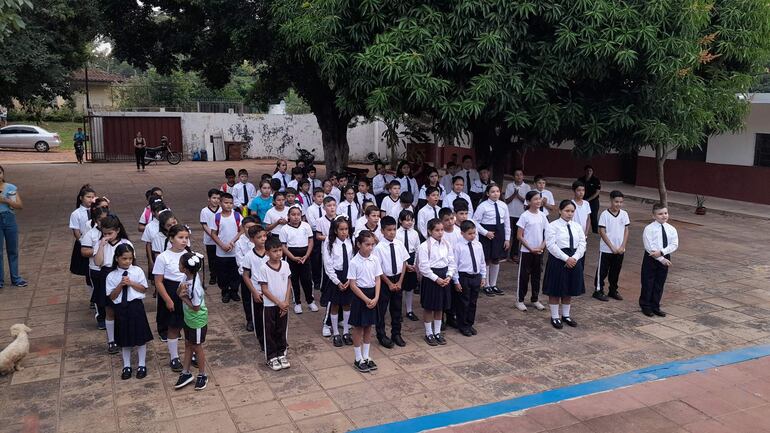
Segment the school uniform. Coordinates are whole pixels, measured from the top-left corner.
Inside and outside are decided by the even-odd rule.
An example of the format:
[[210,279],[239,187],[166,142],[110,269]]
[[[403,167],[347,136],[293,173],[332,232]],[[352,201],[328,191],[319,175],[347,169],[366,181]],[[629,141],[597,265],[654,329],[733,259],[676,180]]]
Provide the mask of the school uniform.
[[369,201],[376,204],[376,199],[374,195],[370,193],[366,193],[356,192],[356,199],[358,203],[362,205],[365,201]]
[[297,196],[299,200],[302,210],[303,215],[306,215],[309,208],[313,203],[312,193],[308,192],[303,192],[299,191]]
[[419,246],[417,254],[418,269],[422,277],[420,302],[423,309],[431,311],[443,311],[451,309],[451,283],[445,287],[439,286],[435,281],[440,278],[452,278],[456,273],[456,263],[453,248],[444,239],[440,242],[430,237]]
[[[470,217],[466,218],[466,221],[471,221],[477,229],[475,233],[475,235],[474,240],[479,241],[479,239],[480,241],[478,228],[479,224]],[[455,227],[456,225],[456,230],[460,230],[461,231],[460,227],[462,222],[460,222],[456,220]]]
[[[215,279],[216,244],[206,231],[204,229],[203,238],[203,242],[206,252],[206,256],[208,264],[210,279]],[[200,224],[207,227],[210,231],[214,226],[212,223],[215,219],[216,214],[221,212],[221,208],[219,205],[215,210],[207,206],[202,208],[200,213],[199,220]]]
[[355,224],[355,222],[362,214],[360,205],[354,201],[355,202],[348,202],[346,199],[338,203],[337,210],[337,215],[342,215],[347,217],[351,224]]
[[[419,235],[414,228],[408,230],[403,227],[398,227],[396,235],[396,239],[401,240],[408,254],[407,264],[411,266],[415,265],[417,250],[420,244]],[[402,284],[402,291],[407,292],[411,292],[417,288],[417,272],[411,272],[407,271]]]
[[234,196],[235,196],[235,190],[238,183],[234,183],[232,186],[225,182],[218,188],[223,192],[228,193]]
[[[552,206],[556,204],[553,194],[551,191],[544,189],[543,191],[534,189],[541,195],[541,198],[547,199],[547,204]],[[543,205],[540,207],[540,211],[547,217],[549,216],[549,212],[548,208]]]
[[[307,252],[310,239],[314,237],[313,232],[309,224],[305,222],[301,222],[299,226],[285,225],[279,236],[282,244],[285,244],[290,253],[296,257],[303,257]],[[295,306],[301,304],[300,289],[300,283],[308,305],[314,302],[311,272],[311,266],[308,262],[301,264],[287,259],[291,272],[291,279]]]
[[246,323],[252,323],[252,309],[250,304],[251,296],[250,292],[243,280],[243,269],[245,262],[245,258],[248,252],[254,248],[254,244],[247,236],[242,234],[237,240],[234,248],[235,252],[236,261],[238,268],[239,281],[241,302],[243,306]]
[[148,204],[143,210],[138,219],[138,223],[141,225],[145,225],[146,226],[152,219],[153,218],[150,206]]
[[456,176],[460,176],[465,180],[464,187],[464,192],[469,195],[470,195],[472,187],[475,181],[479,180],[479,175],[477,170],[473,169],[462,169],[457,172]]
[[[347,276],[348,280],[355,280],[357,286],[365,296],[370,299],[374,299],[376,294],[376,281],[383,273],[378,258],[371,254],[366,258],[357,253],[350,262]],[[373,309],[368,308],[362,299],[354,294],[351,304],[349,324],[355,327],[366,327],[378,324],[378,309],[376,305]],[[347,290],[352,292],[352,287]],[[382,286],[380,292],[382,294]]]
[[323,272],[321,260],[321,244],[323,243],[315,238],[315,234],[317,231],[317,222],[322,219],[324,212],[321,205],[313,203],[308,209],[306,213],[306,218],[313,231],[314,235],[314,243],[310,258],[311,270],[311,274],[314,290],[321,290],[321,285]]
[[102,248],[104,249],[103,254],[103,261],[98,271],[91,271],[91,277],[94,288],[94,292],[95,296],[93,297],[97,310],[97,321],[101,321],[106,319],[106,307],[112,308],[114,303],[106,296],[105,291],[107,275],[113,270],[112,266],[114,259],[114,253],[117,247],[122,244],[129,244],[133,249],[133,244],[127,239],[120,239],[112,243],[107,243],[101,247],[98,240],[93,248],[93,255],[96,256],[97,252]]
[[[258,254],[255,248],[253,248],[245,254],[243,265],[243,269],[248,271],[250,276],[250,281],[258,293],[262,294],[261,286],[259,282],[258,272],[261,268],[269,259],[266,253],[262,255]],[[246,298],[250,300],[251,319],[255,334],[259,342],[261,350],[264,350],[264,345],[263,312],[264,304],[263,300],[258,300],[249,292]]]
[[[622,266],[624,254],[614,254],[602,237],[600,240],[600,255],[595,278],[595,290],[604,294],[604,283],[605,279],[609,278],[609,295],[617,294],[619,276]],[[599,218],[598,225],[599,228],[604,228],[606,234],[613,246],[618,247],[622,246],[626,229],[630,224],[630,219],[627,212],[621,209],[618,214],[614,214],[608,209],[602,212]]]
[[[643,311],[660,311],[660,304],[669,268],[663,264],[663,259],[671,260],[671,254],[678,249],[678,232],[670,223],[661,224],[657,222],[653,222],[646,226],[643,232],[643,240],[645,252],[641,268],[641,291],[639,303]],[[661,251],[663,255],[658,258],[653,258],[649,253],[653,251]]]
[[322,252],[323,254],[323,261],[326,277],[324,279],[329,296],[329,302],[334,305],[350,305],[352,298],[352,293],[349,288],[343,291],[339,289],[338,284],[347,281],[347,277],[349,269],[349,263],[353,256],[353,245],[350,239],[346,239],[342,240],[337,238],[332,245],[332,250],[329,252],[329,240],[324,241]]
[[[396,291],[392,291],[388,288],[387,284],[381,283],[380,290],[380,294],[377,306],[377,315],[376,334],[379,341],[386,337],[385,318],[386,314],[390,311],[391,327],[391,337],[401,335],[402,313],[402,290]],[[372,254],[378,259],[381,270],[384,276],[394,283],[400,279],[404,265],[410,258],[409,254],[401,240],[397,236],[392,242],[385,239],[377,244],[374,249]]]
[[310,182],[310,189],[311,193],[317,188],[322,188],[322,182],[320,179],[316,179],[308,177],[308,181]]
[[92,248],[91,256],[84,259],[86,263],[86,270],[87,284],[93,288],[90,295],[90,302],[96,306],[97,316],[96,318],[97,322],[101,322],[105,320],[104,309],[98,307],[97,300],[101,295],[97,293],[93,280],[94,274],[100,273],[100,266],[96,265],[94,261],[94,257],[98,248],[98,244],[102,235],[100,230],[96,225],[83,233],[79,241],[81,248]]
[[[90,209],[81,205],[71,213],[69,221],[69,228],[72,230],[79,230],[81,237],[90,229]],[[88,259],[82,256],[81,251],[81,244],[80,240],[75,240],[73,247],[70,264],[70,271],[72,274],[84,276],[88,275]]]
[[[584,175],[577,180],[585,184],[585,197],[590,197],[600,190],[601,190],[601,182],[599,178],[593,175],[588,179]],[[598,220],[600,201],[600,197],[598,194],[595,199],[588,201],[591,209],[590,220],[591,229],[594,233],[598,233]]]
[[409,192],[413,195],[413,199],[412,206],[416,206],[418,201],[419,188],[418,187],[417,182],[414,177],[405,176],[396,178],[401,185],[401,193],[405,192]]
[[574,200],[571,200],[576,207],[573,218],[573,221],[578,222],[581,226],[586,234],[590,231],[590,218],[591,210],[590,203],[584,199],[580,205]]
[[[216,248],[217,268],[218,274],[217,283],[221,291],[223,297],[238,296],[239,288],[240,284],[239,280],[238,267],[235,250],[234,248],[229,251],[225,251],[217,244]],[[217,232],[217,236],[223,244],[228,244],[240,233],[240,215],[232,211],[230,215],[226,216],[221,213],[218,219],[220,221],[214,227]]]
[[474,207],[471,199],[469,195],[462,191],[458,194],[452,190],[448,193],[447,193],[443,201],[443,207],[451,209],[454,211],[454,207],[453,203],[457,198],[461,198],[465,200],[468,204],[468,211],[471,216],[474,212]]
[[383,235],[382,235],[380,223],[378,222],[374,229],[369,228],[367,225],[367,221],[366,217],[362,217],[356,223],[354,231],[354,238],[357,238],[360,233],[364,230],[371,231],[375,236],[378,242],[384,239]]
[[[287,337],[288,333],[288,314],[281,316],[279,307],[271,300],[267,296],[263,296],[263,333],[264,337],[266,361],[285,355],[288,347]],[[278,268],[274,269],[269,262],[264,263],[257,272],[257,279],[260,284],[266,284],[269,291],[280,302],[286,301],[287,291],[291,272],[287,263],[281,260]]]
[[[511,229],[507,206],[500,200],[494,202],[488,199],[479,204],[473,216],[474,220],[478,222],[477,229],[480,241],[483,247],[485,255],[485,259],[489,262],[493,262],[506,258],[506,253],[504,249],[504,244],[506,240],[510,239]],[[488,239],[486,236],[488,232],[493,232],[496,236],[492,239]]]
[[481,281],[486,278],[486,264],[481,244],[478,240],[467,241],[463,238],[454,244],[454,254],[457,266],[457,273],[453,278],[453,284],[460,284],[462,291],[458,293],[453,287],[452,292],[452,310],[457,328],[462,332],[468,332],[475,322],[478,297],[481,290]]
[[[115,343],[120,347],[127,347],[142,346],[153,339],[152,332],[148,321],[143,302],[145,294],[136,290],[132,287],[124,286],[116,299],[112,301],[115,314]],[[132,265],[127,269],[118,268],[112,271],[106,276],[105,289],[105,296],[109,296],[121,282],[122,278],[126,275],[132,282],[137,283],[147,289],[148,283],[143,270],[137,266]]]
[[293,188],[299,192],[299,188],[298,187],[299,182],[297,179],[293,179],[288,183],[288,187],[291,188]]
[[252,198],[256,197],[258,193],[254,185],[250,182],[239,182],[234,186],[232,195],[233,195],[235,207],[241,209],[247,207]]
[[168,310],[165,302],[161,296],[157,296],[156,322],[165,324],[167,328],[178,329],[182,329],[184,325],[182,302],[177,293],[178,288],[180,283],[186,280],[185,274],[179,271],[180,258],[188,251],[175,252],[172,250],[166,250],[156,257],[152,274],[163,276],[163,285],[174,306],[173,312]]
[[[282,218],[288,221],[288,215],[290,206],[284,206],[283,210],[279,210],[274,207],[270,208],[266,213],[262,224],[266,227],[276,222]],[[270,231],[270,235],[278,237],[281,231],[286,224],[278,224]]]
[[388,216],[392,216],[395,214],[395,218],[398,222],[398,215],[402,210],[399,196],[395,200],[389,195],[387,195],[382,197],[379,204],[381,212]]
[[[545,272],[542,292],[546,295],[558,297],[568,297],[582,295],[585,291],[582,259],[586,248],[585,234],[581,225],[574,221],[569,221],[559,218],[549,224],[546,230],[546,245],[549,254]],[[571,269],[566,267],[566,260],[571,257],[577,259],[577,264]]]
[[144,231],[142,232],[141,241],[152,244],[152,242],[155,237],[160,230],[159,223],[159,219],[153,218],[146,226]]
[[457,175],[448,174],[446,174],[440,178],[439,182],[443,187],[445,191],[450,191],[451,193],[453,184],[452,179]]
[[488,186],[494,184],[494,183],[491,179],[486,182],[481,181],[480,179],[476,179],[472,185],[469,194],[471,198],[475,203],[480,204],[484,199],[486,191]]
[[418,211],[417,215],[416,228],[418,232],[422,237],[423,240],[427,239],[429,236],[427,225],[428,227],[428,222],[432,219],[439,219],[439,212],[441,208],[438,205],[434,206],[427,204]]
[[335,186],[332,186],[330,193],[326,196],[329,196],[334,197],[338,204],[341,200],[341,190]]
[[197,312],[186,304],[183,304],[184,331],[185,341],[190,344],[199,345],[204,343],[206,338],[208,325],[208,313],[205,301],[205,295],[200,276],[196,275],[194,279],[186,280],[186,289],[187,295],[192,305],[199,308]]
[[[520,198],[513,198],[510,203],[507,204],[508,207],[509,217],[511,221],[511,227],[515,228],[516,227],[518,219],[522,213],[526,211],[524,202],[526,194],[531,190],[530,186],[524,182],[518,185],[514,182],[512,182],[507,185],[503,196],[506,200],[510,197],[517,193]],[[518,256],[519,252],[519,243],[517,237],[516,230],[512,230],[510,254],[511,257]]]
[[372,190],[377,202],[377,206],[381,206],[382,201],[388,193],[387,188],[390,183],[395,178],[393,175],[387,174],[378,174],[373,177],[372,182]]
[[281,173],[280,171],[276,171],[272,176],[273,179],[278,179],[281,183],[281,187],[280,185],[279,191],[284,192],[288,186],[288,183],[292,180],[290,174],[288,173]]
[[[533,303],[538,301],[541,280],[543,259],[544,254],[534,254],[523,244],[521,244],[519,257],[517,298],[518,302],[524,302],[528,290],[528,286],[531,282],[531,302]],[[543,244],[545,237],[545,231],[549,224],[545,214],[539,211],[536,213],[525,211],[520,216],[517,221],[516,227],[523,229],[523,237],[527,244],[536,248]]]
[[[419,191],[418,198],[418,207],[422,206],[420,203],[424,204],[427,200],[426,192],[429,185],[422,185]],[[443,200],[445,199],[445,190],[440,183],[436,186],[439,190],[439,198],[438,207],[442,207]]]

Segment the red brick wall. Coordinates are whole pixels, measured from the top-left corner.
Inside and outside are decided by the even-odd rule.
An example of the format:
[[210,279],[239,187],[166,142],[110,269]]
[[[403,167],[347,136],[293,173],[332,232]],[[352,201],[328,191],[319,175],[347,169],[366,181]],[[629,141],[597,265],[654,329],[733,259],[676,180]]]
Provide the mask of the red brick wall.
[[523,166],[526,176],[530,177],[539,174],[549,177],[578,178],[584,174],[583,167],[588,164],[593,166],[595,174],[599,179],[609,181],[622,181],[622,166],[620,156],[616,154],[609,154],[589,159],[576,158],[570,150],[549,148],[550,149],[536,149],[527,151],[523,159]]

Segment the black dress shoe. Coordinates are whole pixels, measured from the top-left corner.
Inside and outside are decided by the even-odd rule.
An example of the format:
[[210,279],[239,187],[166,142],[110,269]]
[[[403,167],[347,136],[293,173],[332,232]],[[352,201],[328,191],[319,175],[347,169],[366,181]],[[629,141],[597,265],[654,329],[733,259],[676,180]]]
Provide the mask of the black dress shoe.
[[246,329],[248,332],[252,332],[254,331],[254,327],[252,323],[250,322],[249,321],[246,325]]
[[233,301],[240,302],[241,300],[241,298],[237,291],[233,291],[230,296],[230,297]]
[[130,367],[124,367],[122,371],[121,378],[122,380],[126,380],[131,378],[132,376],[132,368]]
[[394,344],[400,347],[405,347],[406,343],[403,339],[400,334],[394,334],[396,335],[392,335],[391,340]]
[[496,295],[491,287],[487,287],[483,289],[484,294],[490,297],[494,297]]
[[443,335],[443,333],[438,333],[440,334],[435,334],[435,338],[436,342],[440,345],[446,345],[447,343]]
[[351,334],[347,333],[346,333],[342,335],[342,339],[344,343],[344,344],[349,346],[353,345],[353,342]]
[[657,309],[652,311],[654,315],[656,315],[662,317],[666,317],[667,315],[668,314],[659,309]]
[[137,370],[136,378],[138,379],[142,379],[146,377],[147,375],[147,370],[146,366],[139,366]]
[[571,327],[578,327],[577,322],[570,317],[562,317],[562,321]]
[[493,286],[491,289],[495,295],[501,296],[505,294],[501,289],[496,286]]
[[560,319],[556,319],[552,318],[551,321],[552,326],[557,329],[562,329],[563,327],[562,321]]
[[623,298],[618,292],[610,292],[608,295],[609,297],[622,302]]
[[213,286],[217,284],[217,280],[216,277],[212,276],[211,276],[208,284]]
[[653,310],[643,309],[642,308],[642,312],[645,316],[649,317],[653,317],[654,315],[655,314],[651,311]]
[[426,342],[429,346],[437,346],[438,344],[434,335],[430,334],[432,335],[426,335],[424,338]]
[[416,286],[413,290],[413,292],[415,295],[419,295],[420,293],[420,291],[419,284],[417,288]]
[[380,345],[386,348],[390,349],[394,347],[394,344],[392,340],[386,336],[382,336],[384,337],[378,338]]
[[460,329],[460,333],[465,336],[468,337],[474,336],[473,335],[472,331],[468,328],[463,328],[465,329]]
[[344,344],[341,336],[339,335],[335,335],[332,337],[333,345],[336,347],[342,347]]
[[608,302],[609,300],[609,298],[601,291],[597,290],[593,293],[592,297],[600,301],[604,302]]
[[231,299],[230,295],[227,293],[226,293],[222,295],[222,303],[229,303]]
[[477,335],[478,333],[478,332],[473,326],[469,326],[471,327],[469,328],[473,335]]
[[419,321],[419,318],[413,313],[415,312],[408,312],[406,315],[407,318],[411,321]]

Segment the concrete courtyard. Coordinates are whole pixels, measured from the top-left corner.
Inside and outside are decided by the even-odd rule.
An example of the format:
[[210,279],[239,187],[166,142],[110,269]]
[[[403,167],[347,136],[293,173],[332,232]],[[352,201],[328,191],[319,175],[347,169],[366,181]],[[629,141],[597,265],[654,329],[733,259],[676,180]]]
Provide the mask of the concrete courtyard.
[[[646,318],[637,308],[642,228],[650,220],[649,204],[625,200],[633,224],[620,285],[625,301],[599,302],[585,295],[574,302],[573,316],[581,326],[557,331],[550,326],[547,312],[519,312],[513,308],[516,268],[511,262],[503,265],[499,283],[507,295],[479,300],[478,336],[467,338],[449,329],[447,346],[430,347],[422,341],[422,323],[405,321],[406,347],[387,350],[374,343],[371,350],[380,370],[365,375],[352,370],[353,351],[351,347],[336,348],[320,334],[321,313],[289,314],[289,370],[274,372],[266,368],[254,335],[245,331],[241,303],[221,304],[217,288],[211,286],[207,300],[210,319],[206,348],[210,362],[210,385],[202,392],[172,389],[178,375],[169,369],[166,345],[156,339],[148,346],[148,378],[121,381],[121,357],[107,355],[105,333],[96,329],[82,278],[68,274],[72,237],[67,225],[80,185],[91,182],[99,194],[108,196],[134,242],[139,240],[135,222],[144,205],[144,191],[155,185],[163,188],[165,200],[179,218],[193,228],[194,249],[203,249],[197,215],[205,203],[207,189],[221,185],[225,168],[247,168],[253,180],[274,167],[273,161],[245,161],[229,163],[184,162],[178,166],[160,165],[138,174],[131,164],[6,164],[6,180],[17,185],[26,208],[19,212],[22,275],[31,283],[27,288],[10,287],[9,278],[0,293],[0,348],[12,340],[6,331],[12,324],[23,322],[32,328],[30,353],[21,372],[0,378],[0,432],[34,431],[81,432],[337,432],[511,398],[656,364],[770,342],[770,219],[716,215],[699,216],[674,209],[671,222],[679,229],[680,250],[675,254],[663,301],[666,318]],[[587,282],[593,278],[598,252],[598,236],[590,235],[586,266]],[[147,297],[147,312],[154,330],[155,303]],[[557,200],[570,197],[568,190],[553,188]]]

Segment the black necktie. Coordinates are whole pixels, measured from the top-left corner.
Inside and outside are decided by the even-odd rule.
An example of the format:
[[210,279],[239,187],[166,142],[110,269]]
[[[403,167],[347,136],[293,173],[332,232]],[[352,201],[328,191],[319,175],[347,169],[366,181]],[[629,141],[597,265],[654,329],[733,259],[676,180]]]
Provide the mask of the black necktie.
[[411,182],[409,177],[408,176],[404,179],[406,179],[407,186],[407,190],[411,195],[412,191]]
[[319,213],[318,217],[321,218],[322,216],[322,210],[320,206],[318,208],[318,215]]
[[[128,290],[129,286],[125,285],[122,291],[121,298],[121,306],[126,306],[128,302],[127,298]],[[124,271],[122,275],[123,277],[127,277],[128,275],[128,271]]]
[[471,181],[470,174],[469,170],[466,170],[466,192],[469,193],[470,191],[471,185]]
[[432,207],[434,214],[434,218],[438,219],[436,218],[438,218],[436,207]]
[[668,245],[667,233],[666,232],[665,227],[662,223],[661,225],[662,241],[663,248],[666,248]]
[[352,221],[352,205],[350,204],[348,204],[347,212],[349,221],[353,222]]
[[247,186],[245,183],[243,186],[244,204],[245,205],[249,204],[248,203],[248,195]]
[[573,235],[569,222],[567,222],[567,228],[569,236],[569,246],[570,250],[573,250],[574,248],[574,240]]
[[500,213],[499,209],[497,205],[497,202],[492,202],[493,205],[495,209],[496,219],[496,225],[500,225],[501,224]]
[[[540,211],[542,212],[544,209],[544,205],[541,204]],[[544,198],[542,192],[540,192],[541,200]],[[542,201],[541,202],[542,204]]]
[[405,228],[404,232],[405,236],[405,240],[404,243],[408,253],[409,251],[409,237],[408,232]]
[[473,272],[474,274],[478,273],[477,263],[476,260],[472,242],[470,241],[469,240],[468,245],[471,259],[473,267]]
[[391,243],[390,245],[391,259],[392,272],[394,276],[398,273],[397,270],[397,265],[395,248],[395,244]]
[[283,182],[284,189],[288,187],[285,176],[285,174],[283,174],[282,173],[281,178]]
[[348,272],[348,257],[346,244],[344,241],[342,244],[342,270],[344,275],[347,276]]

